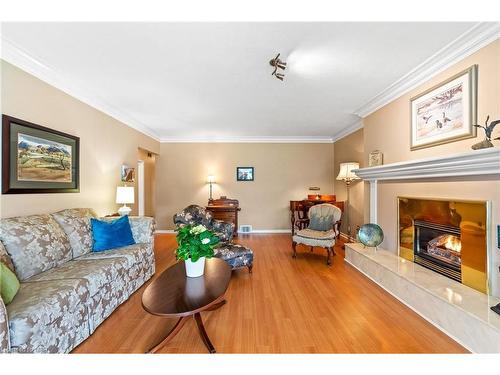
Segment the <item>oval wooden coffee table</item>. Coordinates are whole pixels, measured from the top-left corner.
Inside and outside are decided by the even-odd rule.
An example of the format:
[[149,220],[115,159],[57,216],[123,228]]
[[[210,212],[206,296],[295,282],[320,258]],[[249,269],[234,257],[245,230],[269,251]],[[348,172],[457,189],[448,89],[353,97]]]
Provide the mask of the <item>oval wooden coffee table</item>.
[[231,275],[231,269],[225,261],[216,258],[206,259],[204,276],[192,278],[186,276],[184,262],[180,261],[167,269],[147,287],[142,296],[142,304],[144,309],[151,314],[169,318],[179,318],[177,322],[160,343],[150,349],[147,353],[155,353],[171,340],[180,330],[189,318],[193,316],[195,320],[201,337],[210,353],[215,353],[216,351],[209,338],[204,327],[200,313],[204,311],[212,311],[225,304],[224,295],[228,287]]

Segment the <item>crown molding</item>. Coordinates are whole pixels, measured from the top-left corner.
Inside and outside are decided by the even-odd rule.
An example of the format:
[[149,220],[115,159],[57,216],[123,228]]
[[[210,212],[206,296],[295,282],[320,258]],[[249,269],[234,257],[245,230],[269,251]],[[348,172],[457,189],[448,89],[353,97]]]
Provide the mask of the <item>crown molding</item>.
[[1,58],[11,64],[25,71],[39,79],[77,99],[106,114],[121,122],[125,125],[138,131],[158,141],[159,141],[159,136],[147,126],[109,103],[94,92],[86,88],[79,84],[74,83],[63,74],[27,52],[17,45],[2,35],[1,38],[2,45]]
[[500,175],[500,147],[493,147],[484,149],[471,151],[445,156],[427,158],[358,169],[353,172],[364,180],[372,181],[389,180],[408,180],[438,178],[458,177],[484,175]]
[[[112,105],[95,93],[79,84],[73,82],[62,74],[27,52],[5,37],[1,36],[2,47],[1,52],[1,58],[53,86],[87,104],[103,112],[130,127],[162,143],[333,143],[364,127],[362,121],[358,121],[337,132],[333,137],[327,136],[312,137],[308,136],[289,137],[271,136],[229,137],[170,137],[162,138],[154,131],[144,124]],[[500,37],[500,22],[482,22],[477,24],[385,89],[353,113],[361,118],[365,117],[404,94],[429,80],[430,78]]]
[[333,138],[331,137],[317,136],[319,137],[307,136],[248,136],[238,137],[169,137],[160,139],[160,143],[329,143],[333,143]]
[[444,47],[378,94],[365,104],[353,113],[363,118],[398,98],[404,94],[426,82],[432,77],[441,72],[485,46],[500,37],[500,22],[480,22]]
[[336,133],[335,134],[332,139],[333,139],[333,143],[349,135],[362,128],[363,128],[363,123],[361,119],[360,119]]

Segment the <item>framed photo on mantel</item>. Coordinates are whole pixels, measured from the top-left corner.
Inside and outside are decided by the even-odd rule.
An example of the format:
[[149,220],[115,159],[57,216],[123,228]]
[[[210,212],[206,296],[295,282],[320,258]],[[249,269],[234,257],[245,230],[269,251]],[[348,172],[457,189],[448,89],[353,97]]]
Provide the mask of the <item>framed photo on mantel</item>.
[[461,72],[415,97],[410,99],[411,123],[411,150],[419,149],[474,137],[476,136],[476,129],[473,125],[477,123],[477,65],[473,65],[466,70]]
[[2,115],[2,194],[62,193],[73,192],[79,192],[79,138],[71,135],[48,128],[6,115]]

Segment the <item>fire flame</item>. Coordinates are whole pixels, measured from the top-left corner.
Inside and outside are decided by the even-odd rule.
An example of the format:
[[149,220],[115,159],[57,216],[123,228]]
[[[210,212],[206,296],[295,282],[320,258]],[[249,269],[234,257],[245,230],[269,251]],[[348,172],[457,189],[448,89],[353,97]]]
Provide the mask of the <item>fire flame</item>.
[[461,243],[460,239],[454,236],[448,236],[446,243],[444,245],[445,248],[456,252],[461,252]]

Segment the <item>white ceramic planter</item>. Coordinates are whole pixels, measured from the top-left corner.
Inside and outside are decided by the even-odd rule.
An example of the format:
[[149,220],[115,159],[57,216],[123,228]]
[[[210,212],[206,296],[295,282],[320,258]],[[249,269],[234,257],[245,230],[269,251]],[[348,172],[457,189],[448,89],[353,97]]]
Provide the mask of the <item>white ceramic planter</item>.
[[187,277],[198,277],[203,275],[204,274],[205,262],[205,257],[200,257],[197,262],[192,262],[191,259],[186,260],[185,263],[186,273]]

